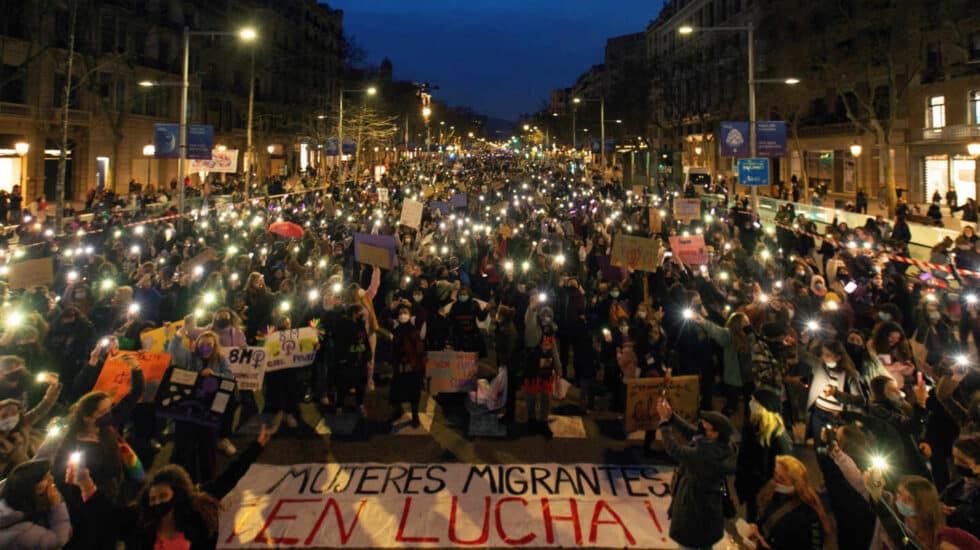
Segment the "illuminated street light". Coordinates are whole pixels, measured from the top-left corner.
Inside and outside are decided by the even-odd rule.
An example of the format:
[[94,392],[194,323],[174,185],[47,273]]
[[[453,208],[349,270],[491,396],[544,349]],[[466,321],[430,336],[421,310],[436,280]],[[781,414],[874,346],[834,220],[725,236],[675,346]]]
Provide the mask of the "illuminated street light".
[[239,32],[239,36],[242,40],[247,41],[251,41],[257,39],[257,34],[254,28],[244,28]]

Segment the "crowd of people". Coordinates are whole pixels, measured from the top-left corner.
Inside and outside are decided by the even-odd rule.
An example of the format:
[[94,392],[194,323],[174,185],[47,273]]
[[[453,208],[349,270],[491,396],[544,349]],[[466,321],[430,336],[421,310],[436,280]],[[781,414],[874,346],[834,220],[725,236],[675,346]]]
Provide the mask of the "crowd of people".
[[[656,404],[660,427],[647,433],[643,449],[652,457],[658,444],[677,465],[673,482],[670,536],[684,548],[709,548],[724,536],[768,548],[921,549],[980,548],[980,377],[975,362],[980,333],[980,278],[940,271],[920,273],[887,254],[907,254],[907,223],[870,219],[863,228],[834,223],[825,229],[785,208],[775,224],[764,223],[742,198],[703,205],[699,218],[682,222],[671,215],[675,192],[642,193],[567,170],[569,164],[481,154],[458,162],[392,165],[383,178],[323,186],[318,179],[240,199],[175,219],[105,208],[87,222],[77,217],[64,237],[33,219],[19,224],[2,275],[26,259],[54,258],[53,283],[4,289],[0,346],[0,542],[1,548],[155,548],[205,548],[215,546],[220,498],[233,487],[272,436],[298,429],[304,402],[322,415],[363,414],[366,393],[387,391],[393,423],[407,411],[417,426],[428,351],[473,351],[504,383],[493,409],[512,437],[552,436],[548,420],[555,399],[570,401],[584,413],[624,414],[628,380],[643,377],[698,376],[701,413],[692,419],[664,397]],[[312,366],[266,373],[261,391],[238,391],[218,428],[161,418],[138,361],[117,351],[140,350],[144,331],[183,320],[168,348],[171,366],[206,377],[235,378],[222,350],[260,344],[273,332],[314,325],[320,334]],[[613,258],[613,244],[621,234],[658,239],[655,269],[630,269]],[[354,245],[356,233],[395,236],[397,261],[388,269],[362,263]],[[126,396],[93,391],[105,361],[120,355],[131,369]],[[669,247],[669,236],[703,236],[708,263],[695,264]],[[233,444],[244,421],[260,413],[271,422],[241,453]],[[977,270],[976,235],[971,230],[956,240],[956,266]],[[427,204],[418,226],[399,223],[406,199]],[[294,222],[303,234],[287,238],[268,231],[275,222]],[[153,468],[162,452],[172,464]],[[235,457],[219,469],[219,453]]]

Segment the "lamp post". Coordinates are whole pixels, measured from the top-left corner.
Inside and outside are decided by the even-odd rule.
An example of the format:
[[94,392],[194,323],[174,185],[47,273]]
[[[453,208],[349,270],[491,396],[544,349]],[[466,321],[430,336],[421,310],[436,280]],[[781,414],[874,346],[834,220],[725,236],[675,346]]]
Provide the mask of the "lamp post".
[[581,98],[573,98],[572,119],[572,138],[573,154],[577,147],[576,121],[577,107],[581,102]]
[[350,93],[363,92],[369,96],[373,96],[377,93],[377,89],[373,86],[363,89],[341,89],[339,95],[338,139],[338,156],[340,163],[340,183],[343,184],[345,180],[344,176],[343,149],[343,129],[344,107],[344,93]]
[[246,166],[246,178],[244,194],[245,199],[248,199],[252,182],[252,167],[254,163],[253,133],[254,111],[255,85],[255,47],[251,48],[250,63],[250,77],[247,122],[247,132],[246,155],[248,159]]
[[975,162],[974,171],[975,196],[980,197],[980,142],[972,142],[967,145],[968,154],[974,158],[974,164]]
[[432,111],[430,107],[427,106],[422,108],[422,114],[426,127],[426,157],[429,158],[431,140],[430,127],[429,122]]
[[[20,167],[20,186],[22,205],[26,200],[26,157],[30,148],[29,144],[25,142],[17,142],[14,147],[16,153],[21,160]],[[0,223],[6,223],[6,220],[0,220]]]
[[855,160],[855,186],[858,192],[861,190],[860,173],[860,163],[859,159],[862,153],[863,148],[860,144],[855,141],[854,143],[850,145],[849,149],[852,156]]
[[[601,173],[604,179],[606,166],[605,143],[605,106],[604,95],[597,99],[590,99],[574,98],[573,103],[578,104],[583,101],[590,102],[598,102],[600,105],[600,159]],[[574,117],[573,119],[573,134],[574,132]]]
[[[185,202],[184,170],[185,170],[187,147],[187,129],[189,78],[190,40],[191,36],[238,36],[242,41],[253,42],[257,37],[256,31],[251,28],[244,28],[238,31],[192,31],[186,25],[183,29],[183,61],[181,90],[180,137],[178,163],[178,223],[182,228]],[[140,83],[141,86],[153,86],[155,83],[145,81]],[[251,122],[249,122],[249,134],[251,131]],[[251,78],[254,84],[254,73]]]
[[[757,154],[756,109],[755,84],[772,82],[793,85],[800,83],[798,78],[772,79],[756,79],[754,68],[754,28],[751,23],[744,26],[694,27],[690,25],[684,25],[677,28],[680,35],[688,35],[696,32],[747,32],[747,74],[750,132],[750,156],[754,158]],[[751,192],[752,208],[758,212],[758,196],[756,187],[752,185]]]
[[146,184],[148,188],[151,183],[151,165],[152,159],[155,154],[155,146],[151,144],[144,146],[142,150],[143,155],[146,157],[147,167],[147,179]]

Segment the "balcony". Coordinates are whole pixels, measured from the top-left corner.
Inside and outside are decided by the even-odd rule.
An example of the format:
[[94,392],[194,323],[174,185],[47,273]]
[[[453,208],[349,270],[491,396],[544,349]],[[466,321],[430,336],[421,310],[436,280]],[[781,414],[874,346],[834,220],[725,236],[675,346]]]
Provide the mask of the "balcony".
[[32,111],[31,106],[23,104],[4,102],[0,102],[0,116],[11,117],[31,118],[33,114]]
[[926,128],[921,130],[921,141],[931,142],[946,141],[965,141],[980,138],[980,124],[974,124],[970,125],[957,125],[947,126],[940,128]]

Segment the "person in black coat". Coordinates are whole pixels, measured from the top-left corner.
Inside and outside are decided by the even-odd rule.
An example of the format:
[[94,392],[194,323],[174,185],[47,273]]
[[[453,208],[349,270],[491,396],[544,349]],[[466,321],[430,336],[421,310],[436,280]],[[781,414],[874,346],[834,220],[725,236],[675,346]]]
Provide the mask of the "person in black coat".
[[737,460],[737,469],[735,477],[735,489],[739,499],[746,506],[746,520],[750,522],[755,521],[758,512],[757,499],[759,492],[773,476],[777,457],[781,455],[791,455],[793,448],[792,442],[783,424],[780,397],[777,393],[767,389],[760,389],[755,392],[749,402],[749,421],[744,423],[742,437]]
[[975,537],[980,538],[980,474],[980,434],[971,434],[962,437],[954,443],[953,452],[954,469],[960,478],[945,487],[940,496],[944,510],[947,516],[947,525],[965,530]]
[[759,506],[762,511],[758,523],[750,525],[749,538],[756,540],[764,547],[771,550],[823,550],[825,537],[830,533],[830,525],[819,498],[809,483],[805,466],[797,459],[791,456],[781,456],[776,459],[776,466],[773,478],[765,487],[759,497]]

